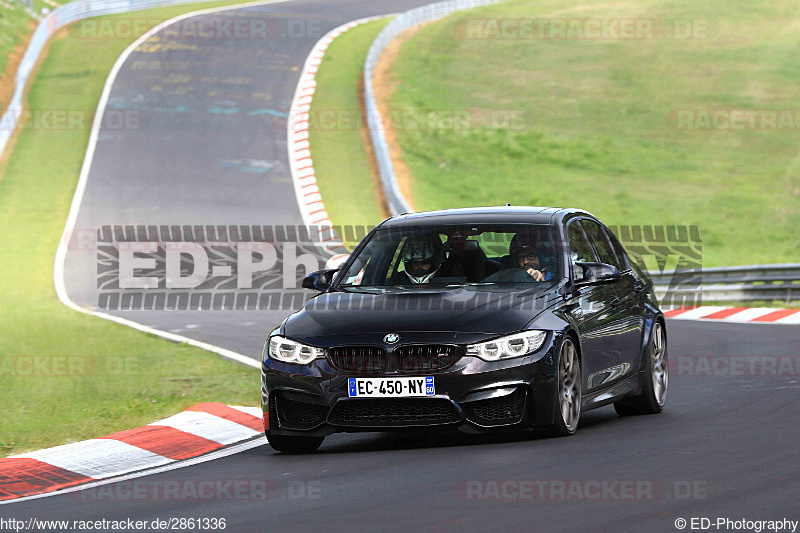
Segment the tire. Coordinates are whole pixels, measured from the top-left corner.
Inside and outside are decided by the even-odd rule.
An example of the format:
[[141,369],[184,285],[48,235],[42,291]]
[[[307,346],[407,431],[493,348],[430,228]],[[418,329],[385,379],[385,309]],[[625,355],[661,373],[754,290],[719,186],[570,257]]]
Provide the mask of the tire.
[[576,347],[572,339],[568,336],[563,339],[559,352],[557,387],[554,400],[554,407],[556,411],[555,422],[549,429],[548,434],[553,437],[561,437],[573,435],[576,431],[580,420],[582,392],[581,367]]
[[638,395],[614,403],[615,411],[621,416],[626,416],[658,413],[662,411],[666,401],[669,380],[667,346],[666,337],[663,324],[659,320],[653,325],[653,330],[646,354],[646,365],[643,380],[642,392]]
[[265,434],[270,445],[275,451],[290,454],[296,454],[309,453],[319,449],[325,437],[283,436],[285,435],[271,435],[268,430]]

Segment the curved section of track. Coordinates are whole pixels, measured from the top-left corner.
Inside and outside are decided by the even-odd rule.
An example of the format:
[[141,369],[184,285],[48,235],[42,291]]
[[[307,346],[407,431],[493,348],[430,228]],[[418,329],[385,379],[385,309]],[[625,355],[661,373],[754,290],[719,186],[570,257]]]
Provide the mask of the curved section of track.
[[[288,161],[286,122],[301,70],[314,43],[332,29],[354,19],[385,14],[427,3],[423,0],[408,0],[384,2],[304,0],[267,4],[200,15],[157,32],[134,50],[122,65],[111,89],[106,110],[119,120],[106,119],[99,133],[75,224],[75,234],[65,256],[63,281],[69,298],[82,308],[98,309],[103,256],[91,246],[82,247],[80,239],[108,226],[302,226],[304,222],[296,199]],[[160,310],[142,311],[104,310],[109,314],[258,358],[266,333],[295,309],[284,306],[278,310],[192,311]],[[202,38],[192,35],[191,29],[206,31]]]
[[[147,520],[177,518],[225,518],[230,531],[302,531],[320,528],[330,531],[502,531],[672,531],[677,518],[798,519],[800,495],[800,425],[799,328],[791,326],[719,324],[669,320],[668,327],[671,372],[668,405],[661,415],[619,418],[610,406],[585,414],[576,437],[530,440],[511,435],[423,437],[364,434],[330,436],[316,455],[284,457],[263,446],[219,460],[100,487],[104,490],[59,495],[5,506],[2,515],[67,520]],[[157,49],[133,53],[122,69],[110,96],[122,107],[148,101],[140,130],[107,131],[100,137],[77,228],[94,228],[107,224],[302,224],[288,172],[285,135],[266,120],[254,121],[250,112],[261,110],[288,111],[300,68],[316,37],[289,39],[191,42],[192,48]],[[192,332],[197,338],[244,353],[257,353],[267,329],[286,313],[230,312],[138,312],[131,318],[167,330],[199,325]],[[320,23],[320,34],[351,19],[409,8],[425,2],[317,1],[290,2],[207,15],[210,19],[286,17]],[[71,298],[92,306],[96,281],[95,257],[68,256],[67,282]],[[242,172],[219,161],[267,161],[268,172]],[[239,108],[240,113],[182,112],[174,106],[189,105],[206,109]],[[209,481],[219,488],[207,499],[191,492]],[[169,89],[185,76],[195,82],[186,94]],[[252,487],[255,481],[268,489],[237,494],[223,487]],[[237,93],[218,85],[222,79],[242,79]],[[159,126],[163,114],[169,113],[169,127]]]

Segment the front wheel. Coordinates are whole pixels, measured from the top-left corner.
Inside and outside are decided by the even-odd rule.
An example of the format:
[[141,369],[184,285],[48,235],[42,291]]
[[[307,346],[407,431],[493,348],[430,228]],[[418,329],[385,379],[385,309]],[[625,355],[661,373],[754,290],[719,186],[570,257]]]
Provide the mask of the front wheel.
[[319,449],[325,437],[284,436],[286,435],[271,435],[268,430],[265,433],[271,447],[276,451],[284,453],[293,454],[309,453]]
[[656,322],[653,327],[653,331],[646,355],[647,360],[643,385],[641,394],[616,402],[614,406],[617,413],[621,416],[644,414],[653,414],[662,411],[666,401],[668,385],[668,363],[666,338],[662,322]]
[[559,411],[555,417],[555,422],[550,429],[549,434],[556,437],[573,435],[577,429],[581,412],[582,391],[581,386],[581,369],[576,347],[570,337],[565,337],[562,343],[559,354],[557,397],[554,405]]

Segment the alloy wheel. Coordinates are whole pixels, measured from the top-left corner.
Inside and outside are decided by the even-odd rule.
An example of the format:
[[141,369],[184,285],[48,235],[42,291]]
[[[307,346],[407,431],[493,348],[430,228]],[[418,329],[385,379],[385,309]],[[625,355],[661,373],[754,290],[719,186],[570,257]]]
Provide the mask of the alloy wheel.
[[657,322],[654,327],[653,336],[653,344],[651,350],[653,391],[656,401],[659,406],[663,406],[666,399],[668,384],[668,362],[666,350],[666,344],[662,325]]
[[581,405],[581,388],[580,365],[575,347],[570,339],[565,339],[561,349],[559,368],[560,402],[561,414],[564,424],[570,433],[575,431],[577,427],[580,415]]

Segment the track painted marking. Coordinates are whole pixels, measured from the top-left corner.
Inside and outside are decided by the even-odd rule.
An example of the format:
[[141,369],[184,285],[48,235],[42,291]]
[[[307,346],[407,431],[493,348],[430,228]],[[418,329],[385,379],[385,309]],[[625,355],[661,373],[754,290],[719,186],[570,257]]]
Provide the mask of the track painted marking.
[[258,0],[258,1],[206,9],[183,14],[172,18],[159,24],[145,33],[128,46],[118,58],[107,77],[95,115],[88,144],[68,216],[56,254],[54,264],[54,283],[58,298],[64,305],[76,311],[114,322],[176,342],[186,343],[190,345],[255,368],[260,368],[260,362],[240,353],[170,332],[165,331],[127,319],[81,307],[71,300],[65,286],[65,265],[68,248],[69,238],[75,227],[86,188],[99,136],[103,118],[113,85],[121,69],[131,54],[144,42],[157,33],[176,23],[197,16],[268,4],[281,3],[290,0]]
[[13,458],[31,458],[83,476],[95,479],[103,479],[128,473],[148,467],[158,466],[171,462],[171,459],[120,441],[104,439],[91,439],[91,440],[74,443],[20,455]]
[[229,421],[207,413],[184,411],[153,424],[155,425],[172,427],[178,430],[190,433],[223,445],[232,444],[256,436],[259,432],[237,423]]
[[50,492],[23,497],[11,500],[0,501],[0,505],[8,505],[51,496],[77,492],[101,486],[162,473],[169,471],[193,466],[237,454],[258,447],[266,445],[267,441],[263,434],[252,440],[224,448],[199,457],[172,463],[162,466],[109,479],[100,480],[66,488],[57,492]]
[[665,317],[677,320],[696,320],[712,322],[745,323],[754,324],[800,324],[800,309],[753,308],[735,307],[700,306],[700,307],[670,309],[663,312]]

